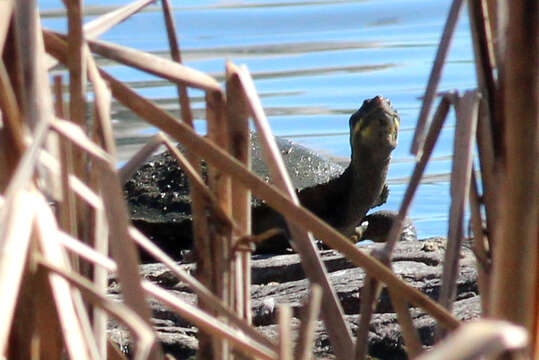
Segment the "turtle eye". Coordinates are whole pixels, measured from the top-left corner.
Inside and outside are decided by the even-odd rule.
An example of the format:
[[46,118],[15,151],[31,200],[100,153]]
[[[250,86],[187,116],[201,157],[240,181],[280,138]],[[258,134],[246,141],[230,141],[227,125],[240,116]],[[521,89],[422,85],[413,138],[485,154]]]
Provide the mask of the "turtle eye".
[[400,126],[400,120],[398,116],[394,115],[393,118],[394,123],[397,129],[398,130]]

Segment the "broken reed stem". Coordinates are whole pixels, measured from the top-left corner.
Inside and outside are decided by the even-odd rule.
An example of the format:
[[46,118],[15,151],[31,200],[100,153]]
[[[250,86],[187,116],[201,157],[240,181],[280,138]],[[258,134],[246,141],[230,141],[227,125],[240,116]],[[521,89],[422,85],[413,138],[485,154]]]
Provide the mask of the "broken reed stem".
[[[251,152],[249,142],[249,112],[245,97],[239,83],[238,68],[230,62],[226,62],[226,107],[229,136],[231,140],[230,149],[231,154],[249,170],[251,166]],[[234,286],[237,315],[244,317],[250,324],[251,320],[251,252],[235,252]],[[233,247],[236,248],[238,238],[251,235],[251,191],[242,184],[237,182],[232,182],[232,201],[234,205],[232,209],[232,215],[238,226],[235,236]]]
[[507,322],[492,320],[475,320],[477,321],[468,322],[431,350],[418,357],[417,360],[466,360],[481,359],[485,358],[492,359],[504,352],[521,349],[525,347],[528,341],[528,335],[524,329]]
[[84,50],[87,62],[87,75],[93,87],[94,97],[94,122],[92,130],[92,138],[98,140],[97,143],[101,145],[115,161],[116,157],[116,145],[114,139],[110,114],[111,100],[111,96],[110,91],[105,83],[99,74],[95,61],[85,43]]
[[[84,36],[82,28],[82,12],[80,0],[63,0],[67,10],[68,29],[67,38],[67,66],[69,70],[69,91],[70,95],[69,110],[69,119],[82,128],[86,130],[85,110],[86,106],[85,92],[86,86],[86,62],[84,50]],[[82,178],[81,168],[75,168],[76,175]]]
[[[68,185],[73,192],[92,207],[96,209],[103,209],[103,204],[100,197],[91,189],[84,183],[80,179],[76,178],[73,174],[70,174],[68,178]],[[39,154],[39,160],[40,164],[47,168],[54,176],[60,176],[61,168],[58,160],[45,150],[41,150]]]
[[310,360],[312,357],[312,352],[316,327],[321,305],[322,289],[318,284],[312,284],[310,288],[310,296],[307,304],[303,308],[303,312],[301,320],[301,325],[298,332],[298,339],[294,355],[294,359],[301,360]]
[[[94,97],[94,123],[92,129],[92,138],[105,149],[114,162],[116,162],[116,147],[113,135],[111,118],[110,116],[111,96],[110,91],[99,74],[95,61],[86,44],[84,44],[84,52],[87,62],[87,75],[93,87]],[[93,226],[91,233],[96,250],[104,254],[108,254],[109,250],[108,228],[106,224],[104,209],[100,208],[94,208],[90,215],[93,221]],[[105,356],[107,339],[106,335],[107,325],[107,314],[98,308],[94,308],[93,315],[93,324],[96,341],[98,344],[100,356]],[[93,277],[96,287],[104,294],[107,289],[107,274],[104,269],[93,267]],[[94,189],[99,189],[98,185],[97,172],[90,172],[88,179],[90,187]]]
[[33,225],[33,221],[35,209],[32,207],[28,208],[27,204],[32,203],[35,199],[34,193],[23,190],[17,192],[12,196],[6,199],[3,205],[0,209],[9,209],[9,211],[2,211],[0,231],[2,242],[2,251],[0,251],[0,288],[3,295],[0,298],[0,304],[2,311],[0,311],[0,354],[6,354],[12,323],[15,313],[19,293],[23,279]]
[[130,66],[177,83],[207,91],[220,91],[220,85],[216,80],[204,73],[158,56],[154,55],[138,50],[102,41],[93,40],[89,40],[88,44],[92,52]]
[[[234,268],[233,264],[235,259],[232,255],[233,244],[232,243],[232,227],[212,227],[210,233],[210,239],[212,258],[205,261],[213,261],[212,277],[213,277],[212,285],[216,293],[228,306],[233,307],[235,302],[233,288],[233,272]],[[206,92],[206,113],[208,138],[223,150],[228,152],[229,144],[226,114],[225,109],[224,94],[220,91]],[[232,212],[231,193],[231,185],[230,176],[211,166],[208,166],[208,183],[211,189],[216,196],[219,205],[229,218]],[[228,343],[214,339],[215,348],[213,352],[218,352],[216,359],[228,360]]]
[[97,289],[94,286],[90,281],[75,272],[66,270],[43,257],[39,255],[35,257],[39,264],[50,272],[60,276],[75,286],[81,291],[84,298],[93,305],[102,309],[127,326],[131,333],[135,335],[137,339],[137,344],[133,358],[138,359],[146,359],[153,343],[155,345],[156,337],[151,326],[144,322],[137,313],[131,310],[131,308],[120,303],[110,300]]
[[483,192],[482,198],[485,208],[486,217],[487,239],[490,249],[493,249],[498,212],[498,198],[500,182],[500,173],[496,163],[497,161],[494,152],[494,147],[492,135],[492,130],[490,126],[490,121],[487,115],[487,105],[482,98],[479,104],[479,111],[477,129],[477,134],[476,138],[482,184]]
[[[109,253],[109,226],[106,221],[106,217],[103,206],[93,208],[95,222],[94,229],[94,246],[97,252],[104,255]],[[106,358],[107,350],[107,325],[108,321],[107,314],[99,308],[93,308],[93,330],[97,345],[101,358]],[[94,282],[104,295],[107,291],[108,279],[108,272],[104,269],[94,266],[93,272]]]
[[291,328],[292,310],[290,305],[284,304],[278,304],[278,316],[279,338],[279,360],[292,360],[292,333]]
[[[62,201],[58,204],[59,224],[63,229],[74,236],[76,236],[76,214],[75,199],[69,187],[69,175],[73,172],[72,165],[72,148],[68,141],[59,141],[59,151],[60,173],[62,196]],[[54,88],[55,100],[54,107],[57,118],[64,118],[63,90],[62,76],[57,74],[54,78]]]
[[[470,178],[472,169],[473,151],[477,120],[478,100],[477,91],[468,91],[458,100],[456,108],[457,121],[454,138],[454,146],[450,188],[451,198],[448,237],[445,254],[440,295],[440,304],[450,311],[456,294],[456,283],[459,270],[460,249],[464,235],[464,214],[468,198],[470,186]],[[442,329],[438,326],[439,335],[443,336]]]
[[86,23],[83,27],[86,39],[94,39],[99,37],[99,36],[125,20],[139,11],[148,5],[155,2],[155,0],[139,0],[126,5],[103,15],[93,20]]
[[442,71],[456,25],[460,11],[462,7],[463,0],[453,0],[440,42],[438,48],[425,92],[422,105],[413,138],[411,150],[411,154],[419,155],[422,150],[425,133],[424,134],[431,108],[436,92],[437,86],[441,77]]
[[23,137],[22,123],[20,117],[20,112],[10,79],[2,59],[0,57],[0,92],[3,96],[0,96],[0,116],[2,120],[3,127],[0,131],[1,142],[0,149],[0,166],[5,169],[0,176],[0,193],[3,192],[9,180],[9,174],[13,173],[20,158],[21,158],[25,148]]
[[473,244],[472,249],[477,261],[478,281],[481,304],[482,314],[483,317],[487,317],[489,309],[490,280],[491,262],[489,250],[482,219],[480,205],[480,196],[478,192],[478,187],[474,169],[472,164],[471,182],[469,198],[471,223],[473,235]]
[[503,108],[496,104],[497,91],[495,73],[496,65],[487,4],[488,1],[482,0],[473,0],[468,2],[468,12],[474,52],[476,74],[478,85],[482,99],[487,103],[485,115],[489,120],[493,138],[491,139],[495,144],[500,142],[502,127],[500,123],[502,119],[498,111]]
[[63,94],[63,76],[58,74],[53,77],[53,86],[54,100],[55,98],[54,105],[54,110],[57,117],[60,118],[64,119],[65,117],[64,113]]
[[417,330],[414,325],[409,309],[408,304],[397,294],[395,294],[390,288],[389,292],[392,305],[395,310],[404,341],[408,358],[416,358],[419,354],[423,352],[423,347]]
[[[141,316],[141,318],[149,324],[151,324],[151,313],[143,294],[138,273],[138,254],[135,245],[131,240],[128,234],[128,227],[127,208],[122,196],[122,188],[118,177],[114,170],[113,164],[100,164],[96,168],[101,171],[100,182],[100,186],[104,202],[108,223],[114,225],[110,227],[110,238],[115,240],[110,242],[111,252],[118,264],[118,273],[122,286],[122,291],[125,303]],[[149,359],[158,359],[162,357],[159,348],[154,347]]]
[[363,360],[367,354],[369,326],[374,311],[377,304],[376,301],[379,295],[378,293],[381,292],[382,286],[379,282],[367,273],[361,293],[360,314],[360,320],[356,336],[354,359],[359,360]]
[[236,348],[240,350],[247,356],[255,356],[259,358],[271,360],[278,359],[277,353],[263,345],[256,342],[252,339],[245,336],[245,334],[234,329],[196,307],[184,302],[176,296],[148,281],[143,281],[143,286],[151,295],[176,312],[183,318],[195,324],[200,329],[218,338],[228,340]]
[[[289,229],[296,248],[300,255],[305,273],[311,282],[319,284],[324,291],[322,315],[327,327],[329,336],[337,358],[350,359],[353,354],[354,347],[350,331],[344,319],[342,307],[328,278],[326,269],[314,244],[314,240],[308,229],[302,228],[289,218],[285,217]],[[301,208],[299,201],[270,128],[252,79],[246,67],[242,67],[239,73],[239,79],[256,126],[264,157],[274,184],[285,193],[286,198],[296,207]]]
[[163,138],[160,132],[159,134],[153,135],[144,145],[141,149],[140,149],[118,170],[121,184],[125,184],[135,173],[138,168],[163,144]]
[[0,92],[3,96],[0,96],[0,108],[2,112],[2,120],[4,136],[6,140],[6,145],[9,146],[10,151],[5,153],[11,158],[11,168],[13,169],[25,150],[22,122],[20,110],[16,99],[14,90],[11,83],[3,60],[0,57]]
[[220,227],[229,228],[231,229],[236,227],[233,220],[223,207],[213,192],[211,192],[202,178],[186,158],[168,138],[165,134],[160,133],[158,135],[169,151],[174,156],[178,163],[189,179],[189,183],[195,191],[199,192],[200,196],[212,211],[212,215],[215,216],[215,221]]
[[[64,279],[53,274],[49,274],[48,278],[64,339],[68,353],[71,358],[87,359],[91,358],[88,340],[85,337],[75,306],[71,293],[70,285]],[[56,221],[45,199],[39,194],[33,203],[37,208],[37,212],[35,217],[38,243],[44,257],[51,262],[70,271],[71,267],[66,260],[65,254],[58,241],[56,236],[57,228]]]

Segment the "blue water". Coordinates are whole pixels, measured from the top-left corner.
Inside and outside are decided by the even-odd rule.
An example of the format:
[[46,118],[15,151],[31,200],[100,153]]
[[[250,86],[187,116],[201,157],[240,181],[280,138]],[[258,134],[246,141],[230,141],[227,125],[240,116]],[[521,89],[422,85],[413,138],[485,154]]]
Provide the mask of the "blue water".
[[[347,158],[350,154],[348,142],[348,118],[361,104],[364,99],[380,94],[389,98],[401,116],[401,130],[389,174],[390,198],[383,208],[397,210],[414,166],[414,157],[409,154],[410,143],[433,60],[451,1],[411,0],[336,1],[262,1],[172,1],[184,61],[187,65],[211,74],[222,81],[225,59],[248,66],[274,132],[332,157]],[[416,224],[420,237],[446,235],[449,205],[449,178],[453,140],[454,114],[450,113],[410,212]],[[167,37],[159,4],[138,14],[104,34],[101,39],[167,56]],[[462,90],[475,87],[475,76],[467,15],[463,11],[454,37],[447,64],[444,69],[440,91],[452,89]],[[179,113],[175,87],[168,82],[147,74],[98,58],[98,63],[119,79],[128,83],[141,94],[157,101],[168,110]],[[113,104],[113,115],[120,162],[124,161],[156,131],[117,104]],[[66,24],[61,0],[38,0],[43,16],[43,26],[65,32]],[[129,2],[86,0],[88,20]],[[204,131],[204,104],[202,91],[189,90],[198,130]]]

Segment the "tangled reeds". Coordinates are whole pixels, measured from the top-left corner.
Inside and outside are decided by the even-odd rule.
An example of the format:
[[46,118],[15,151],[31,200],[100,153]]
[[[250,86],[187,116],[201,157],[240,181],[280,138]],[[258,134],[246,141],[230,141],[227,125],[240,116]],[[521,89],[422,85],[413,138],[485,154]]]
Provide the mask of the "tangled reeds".
[[[1,111],[0,155],[0,356],[7,359],[68,358],[75,359],[124,358],[106,336],[107,316],[114,317],[129,329],[135,345],[134,359],[163,359],[146,300],[150,295],[201,329],[199,358],[227,359],[237,357],[271,359],[311,359],[315,320],[322,315],[337,359],[365,358],[369,321],[383,285],[387,287],[400,324],[410,358],[455,359],[495,356],[510,349],[523,358],[539,355],[538,229],[537,225],[538,175],[538,7],[535,1],[493,2],[474,0],[468,1],[479,87],[461,94],[443,93],[431,122],[428,115],[436,96],[436,87],[463,0],[454,0],[426,92],[412,151],[419,156],[397,218],[382,252],[368,255],[300,205],[281,159],[248,69],[227,62],[225,88],[210,76],[181,64],[181,56],[168,0],[161,2],[173,60],[98,40],[100,35],[154,1],[138,0],[83,25],[79,0],[65,0],[68,22],[67,35],[42,29],[35,1],[4,1],[0,3],[0,107]],[[450,223],[441,298],[436,302],[401,279],[391,271],[391,255],[405,217],[450,107],[454,106],[457,114],[451,187]],[[237,246],[250,238],[250,202],[251,192],[284,215],[312,287],[296,345],[290,335],[291,308],[282,304],[279,311],[279,344],[265,338],[250,323],[250,254]],[[198,256],[198,271],[196,280],[130,224],[121,186],[125,180],[161,143],[167,146],[187,173],[192,190],[195,243]],[[361,321],[355,341],[344,319],[343,311],[313,241],[313,236],[345,255],[355,265],[364,268],[369,277],[362,292]],[[464,325],[451,314],[460,249],[465,235],[464,212],[469,202],[484,316],[506,321],[482,320]],[[181,114],[178,118],[137,93],[96,65],[93,53],[169,80],[177,85]],[[122,169],[116,169],[115,146],[110,117],[111,97],[160,130]],[[198,297],[198,306],[191,305],[138,275],[137,245],[171,269]],[[420,307],[438,321],[440,339],[449,331],[448,337],[426,354],[408,310],[410,306]],[[268,184],[249,171],[248,120],[254,119],[274,185]],[[206,93],[207,138],[194,132],[188,94],[190,86]],[[47,71],[59,62],[69,70],[69,107],[64,109],[61,77],[55,77],[51,87]],[[108,273],[116,273],[121,284],[123,303],[106,298]],[[86,115],[87,82],[91,83],[95,101],[91,118]],[[200,177],[200,159],[210,164],[208,185]],[[477,141],[480,183],[472,160]],[[187,150],[186,156],[177,151],[172,141],[180,142]]]

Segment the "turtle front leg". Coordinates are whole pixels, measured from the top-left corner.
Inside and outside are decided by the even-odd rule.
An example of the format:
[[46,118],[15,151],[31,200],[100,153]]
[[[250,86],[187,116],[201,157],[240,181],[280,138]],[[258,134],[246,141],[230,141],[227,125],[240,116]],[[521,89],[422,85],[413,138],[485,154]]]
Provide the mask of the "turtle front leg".
[[[371,240],[375,242],[384,242],[386,241],[394,221],[398,215],[398,213],[394,211],[381,210],[373,213],[366,216],[358,227],[355,228],[355,234],[351,236],[353,241],[357,238],[355,242],[363,240]],[[404,220],[399,239],[399,241],[408,241],[417,240],[417,235],[415,227],[411,219],[407,217]]]

